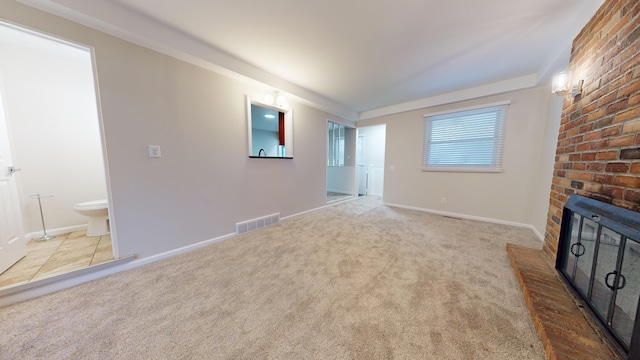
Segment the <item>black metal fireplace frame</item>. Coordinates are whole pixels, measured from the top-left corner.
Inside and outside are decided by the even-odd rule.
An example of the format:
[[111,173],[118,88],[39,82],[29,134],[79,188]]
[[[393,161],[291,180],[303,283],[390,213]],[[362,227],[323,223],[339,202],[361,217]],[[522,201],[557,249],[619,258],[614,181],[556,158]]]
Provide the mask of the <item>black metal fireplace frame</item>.
[[[640,213],[575,194],[570,196],[564,207],[556,263],[556,269],[563,279],[569,286],[575,295],[606,335],[616,346],[621,354],[629,359],[640,359],[640,300],[638,304],[629,347],[625,344],[591,305],[591,300],[585,297],[565,272],[570,254],[579,257],[580,248],[570,247],[572,239],[572,220],[576,213],[584,218],[590,219],[600,225],[596,238],[595,252],[592,261],[592,271],[595,272],[596,263],[598,259],[598,250],[602,228],[607,228],[621,235],[621,253],[623,252],[626,241],[633,241],[640,244]],[[609,286],[610,277],[608,273],[604,283],[613,291],[612,300],[615,306],[615,299],[618,289],[624,288],[625,277],[620,273],[613,273],[613,287]],[[619,253],[617,258],[616,269],[620,269],[623,255]],[[589,278],[590,283],[589,293],[594,281]]]

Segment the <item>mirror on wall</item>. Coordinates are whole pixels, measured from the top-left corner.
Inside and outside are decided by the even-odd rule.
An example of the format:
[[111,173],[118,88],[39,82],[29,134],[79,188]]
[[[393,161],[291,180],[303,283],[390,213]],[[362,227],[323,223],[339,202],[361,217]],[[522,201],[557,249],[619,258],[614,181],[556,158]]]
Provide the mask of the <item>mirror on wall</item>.
[[269,105],[253,100],[247,96],[248,145],[250,158],[284,158],[289,159],[293,158],[293,115],[291,109],[285,109]]

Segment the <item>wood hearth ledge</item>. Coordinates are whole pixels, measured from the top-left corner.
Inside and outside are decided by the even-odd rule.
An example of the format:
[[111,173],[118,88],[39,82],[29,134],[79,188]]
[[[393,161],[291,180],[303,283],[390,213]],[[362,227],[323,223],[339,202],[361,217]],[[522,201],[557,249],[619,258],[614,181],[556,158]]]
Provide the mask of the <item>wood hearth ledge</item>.
[[603,334],[565,285],[556,271],[552,262],[542,251],[513,244],[507,244],[506,248],[532,318],[538,335],[542,342],[548,360],[591,360],[600,359],[605,360],[622,359],[608,339]]

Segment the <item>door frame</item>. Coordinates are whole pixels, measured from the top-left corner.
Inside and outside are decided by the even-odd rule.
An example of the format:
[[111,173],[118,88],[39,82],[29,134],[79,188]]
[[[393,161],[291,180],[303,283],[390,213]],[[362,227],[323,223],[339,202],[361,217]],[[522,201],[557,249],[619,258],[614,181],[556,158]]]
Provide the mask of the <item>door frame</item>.
[[[372,148],[367,146],[363,146],[362,151],[362,155],[363,159],[357,161],[365,174],[365,181],[366,195],[371,195],[384,196],[384,185],[381,190],[381,194],[375,193],[372,194],[371,187],[371,171],[370,166],[376,170],[383,170],[375,173],[381,173],[382,178],[377,178],[384,184],[386,156],[386,130],[387,124],[383,123],[381,124],[377,124],[358,127],[357,138],[359,141],[361,136],[365,144],[372,145],[371,141],[374,141],[373,145],[378,148],[382,148],[383,155],[375,165],[370,161]],[[384,128],[384,139],[382,139],[382,143],[372,140],[370,133],[368,139],[366,142],[364,140],[367,136],[366,129],[378,127]],[[361,131],[365,130],[365,132]]]
[[[95,47],[71,40],[55,35],[51,35],[39,30],[26,26],[8,21],[4,19],[0,19],[0,26],[7,27],[34,36],[68,46],[79,48],[88,51],[90,57],[93,80],[93,85],[95,100],[101,150],[105,177],[106,191],[108,206],[110,233],[111,240],[114,259],[119,259],[119,251],[117,237],[116,223],[113,208],[111,179],[109,171],[108,152],[106,144],[105,129],[104,124],[102,107],[100,95],[99,80],[97,67]],[[12,144],[11,134],[8,132],[9,143]],[[7,90],[0,86],[0,91]],[[22,208],[22,203],[19,198],[20,207]],[[6,118],[7,123],[10,123],[10,119]]]

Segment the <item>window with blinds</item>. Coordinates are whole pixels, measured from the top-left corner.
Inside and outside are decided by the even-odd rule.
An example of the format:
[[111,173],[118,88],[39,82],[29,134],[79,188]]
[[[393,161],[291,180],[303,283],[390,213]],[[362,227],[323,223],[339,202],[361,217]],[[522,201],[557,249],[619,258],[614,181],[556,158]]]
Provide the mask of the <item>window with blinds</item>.
[[509,102],[452,112],[425,115],[425,135],[422,171],[461,171],[498,172],[502,171],[502,159],[504,119]]

